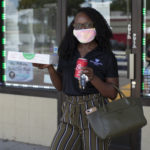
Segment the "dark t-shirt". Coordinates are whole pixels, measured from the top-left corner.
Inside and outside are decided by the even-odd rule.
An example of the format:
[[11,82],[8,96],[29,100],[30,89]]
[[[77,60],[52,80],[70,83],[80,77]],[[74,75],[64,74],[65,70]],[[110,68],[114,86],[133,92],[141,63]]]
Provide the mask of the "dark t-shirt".
[[[74,76],[76,64],[77,59],[80,58],[80,55],[78,51],[76,51],[76,53],[72,59],[68,61],[60,59],[58,65],[57,72],[61,73],[62,75],[63,88],[63,92],[68,95],[77,96],[85,95],[90,94],[99,93],[97,89],[89,82],[87,82],[86,87],[84,90],[80,89],[79,86],[78,81]],[[97,47],[86,55],[84,58],[86,58],[88,61],[88,66],[92,68],[93,68],[94,74],[100,78],[101,80],[105,81],[106,78],[113,77],[118,77],[118,70],[116,58],[112,52],[104,52],[100,51],[98,47]]]

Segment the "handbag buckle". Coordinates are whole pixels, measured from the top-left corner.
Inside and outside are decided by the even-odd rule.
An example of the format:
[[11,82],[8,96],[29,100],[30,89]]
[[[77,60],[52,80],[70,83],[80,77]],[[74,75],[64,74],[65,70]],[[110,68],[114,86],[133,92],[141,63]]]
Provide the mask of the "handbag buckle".
[[92,107],[90,108],[85,111],[86,115],[88,115],[96,111],[97,111],[97,107]]

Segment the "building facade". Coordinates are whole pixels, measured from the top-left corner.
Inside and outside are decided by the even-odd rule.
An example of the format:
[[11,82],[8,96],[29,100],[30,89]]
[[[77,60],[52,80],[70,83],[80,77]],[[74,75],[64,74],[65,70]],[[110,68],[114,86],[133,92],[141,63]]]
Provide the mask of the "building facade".
[[[31,63],[27,63],[10,61],[7,58],[9,51],[13,51],[27,53],[43,53],[41,54],[57,53],[58,47],[69,25],[77,11],[81,7],[91,7],[96,9],[105,17],[113,32],[113,38],[111,39],[112,49],[117,59],[119,71],[120,87],[127,96],[141,97],[146,112],[149,112],[150,100],[150,42],[150,2],[147,0],[82,0],[75,1],[71,0],[36,0],[32,1],[28,0],[1,0],[1,13],[0,28],[1,26],[0,61],[1,65],[0,70],[0,134],[0,139],[6,139],[20,141],[28,143],[44,145],[49,146],[57,128],[61,114],[61,105],[63,98],[63,94],[57,92],[53,86],[47,70],[39,70],[33,67]],[[145,130],[134,132],[119,139],[115,139],[112,143],[111,148],[117,150],[122,146],[122,150],[132,149],[133,150],[140,150],[140,146],[144,150],[144,142],[148,142],[144,136]],[[146,113],[147,117],[150,114]]]

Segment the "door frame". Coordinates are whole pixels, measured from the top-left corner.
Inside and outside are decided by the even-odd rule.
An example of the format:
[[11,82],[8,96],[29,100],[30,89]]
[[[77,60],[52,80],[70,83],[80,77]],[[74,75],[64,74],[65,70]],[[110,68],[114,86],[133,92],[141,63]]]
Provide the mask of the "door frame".
[[[143,32],[142,28],[143,24],[143,0],[132,0],[132,22],[131,20],[132,26],[132,52],[135,56],[135,65],[134,67],[135,77],[132,81],[131,79],[131,96],[136,97],[142,98],[141,99],[144,106],[150,106],[150,102],[149,97],[143,96],[142,93],[142,78],[143,80],[142,73],[142,67],[143,69],[142,62],[142,51],[143,49],[142,44]],[[135,36],[136,34],[136,38],[135,40]]]
[[141,87],[142,79],[141,81],[142,75],[142,70],[141,72],[142,65],[141,61],[142,49],[142,14],[141,16],[142,8],[142,0],[132,0],[132,18],[131,22],[132,26],[132,48],[131,52],[135,55],[135,60],[134,73],[135,71],[134,77],[136,77],[132,80],[131,81],[131,96],[136,97],[141,97]]

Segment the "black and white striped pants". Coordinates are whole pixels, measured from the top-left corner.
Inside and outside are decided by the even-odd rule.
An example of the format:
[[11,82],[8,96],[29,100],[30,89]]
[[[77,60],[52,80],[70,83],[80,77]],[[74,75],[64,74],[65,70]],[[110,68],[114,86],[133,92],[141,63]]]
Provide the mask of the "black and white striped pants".
[[66,96],[66,101],[64,101],[62,108],[63,114],[60,125],[59,126],[55,136],[51,145],[51,149],[49,150],[108,150],[109,140],[102,140],[97,137],[86,118],[85,110],[93,106],[100,107],[102,107],[102,97],[98,94],[90,94],[92,95],[82,96]]

